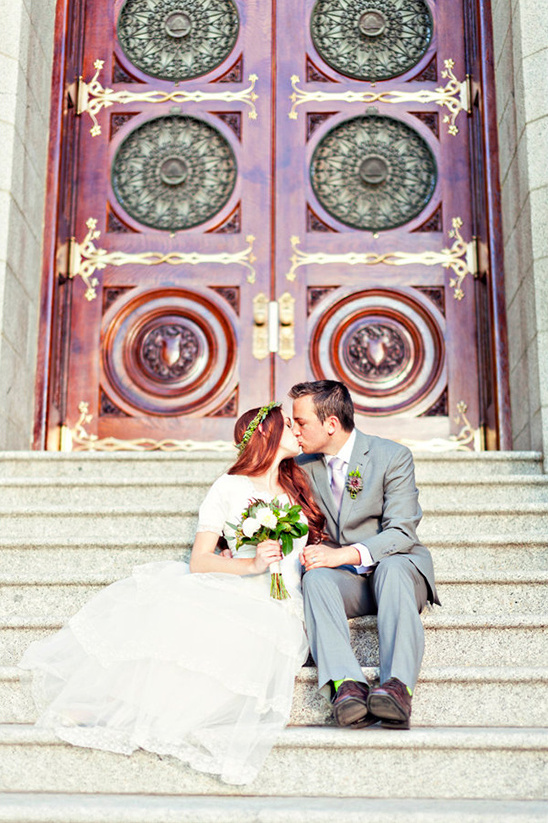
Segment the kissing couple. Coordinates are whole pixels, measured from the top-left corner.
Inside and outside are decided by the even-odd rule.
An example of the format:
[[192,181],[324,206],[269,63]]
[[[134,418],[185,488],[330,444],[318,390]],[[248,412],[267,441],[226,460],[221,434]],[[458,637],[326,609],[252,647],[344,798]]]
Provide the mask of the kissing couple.
[[[129,577],[112,584],[93,597],[58,633],[29,645],[19,665],[34,673],[33,691],[40,715],[37,723],[71,744],[131,755],[138,748],[179,759],[199,771],[214,774],[229,784],[247,784],[254,780],[283,727],[289,722],[295,679],[310,650],[318,668],[318,688],[331,703],[336,724],[356,730],[380,722],[383,727],[409,729],[412,697],[424,651],[424,635],[420,614],[427,601],[437,602],[431,555],[415,535],[421,517],[411,452],[400,444],[355,430],[353,403],[347,388],[335,380],[299,383],[291,389],[293,423],[276,402],[247,411],[236,421],[234,433],[238,456],[231,468],[214,482],[200,507],[198,525],[189,565],[179,561],[152,562],[135,567]],[[235,524],[256,500],[287,510],[293,506],[303,527],[284,555],[279,540],[267,539],[237,547]],[[380,661],[380,687],[370,688],[350,645],[348,617],[377,614]],[[272,598],[270,567],[280,568],[288,597]],[[226,539],[229,549],[218,553],[219,537]]]

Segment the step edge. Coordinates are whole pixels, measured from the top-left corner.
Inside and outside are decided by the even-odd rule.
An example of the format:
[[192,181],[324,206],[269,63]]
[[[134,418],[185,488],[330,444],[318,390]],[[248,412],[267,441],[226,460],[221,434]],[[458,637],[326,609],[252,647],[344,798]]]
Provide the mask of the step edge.
[[[437,609],[423,615],[424,619],[424,628],[428,630],[449,629],[465,630],[470,629],[499,629],[528,628],[535,629],[548,627],[548,613],[528,614],[514,613],[507,615],[464,614],[441,614]],[[70,618],[64,616],[48,615],[42,616],[23,614],[0,615],[0,629],[56,629],[67,623]],[[350,626],[358,628],[376,628],[376,616],[372,615],[350,618]]]
[[[372,726],[365,734],[358,735],[354,730],[343,729],[326,726],[287,726],[280,735],[274,748],[281,749],[295,748],[314,749],[362,749],[366,748],[397,749],[469,749],[519,751],[548,751],[548,727],[416,727],[403,731],[393,730],[389,732]],[[0,724],[0,745],[69,746],[49,730],[36,727],[32,724]]]
[[[448,682],[493,684],[510,683],[548,683],[548,666],[540,667],[527,666],[514,667],[449,666],[447,667],[422,667],[417,686],[429,683],[444,683]],[[30,682],[32,678],[31,672],[15,666],[0,665],[0,682]],[[303,683],[316,683],[317,677],[317,670],[315,666],[303,666],[296,676],[296,680]],[[372,679],[378,676],[379,666],[361,666],[362,670],[367,679]]]

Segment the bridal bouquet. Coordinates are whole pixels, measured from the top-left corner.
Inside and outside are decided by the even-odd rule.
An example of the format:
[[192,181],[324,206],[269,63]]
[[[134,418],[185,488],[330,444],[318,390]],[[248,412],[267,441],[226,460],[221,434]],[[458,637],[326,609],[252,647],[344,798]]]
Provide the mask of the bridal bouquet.
[[[288,503],[282,505],[276,498],[269,502],[258,499],[251,499],[249,505],[242,514],[239,525],[226,524],[233,530],[236,541],[236,551],[244,545],[257,545],[267,539],[278,540],[284,557],[292,551],[294,538],[303,537],[308,531],[308,525],[300,520],[301,506]],[[284,584],[280,568],[280,561],[270,564],[271,576],[271,587],[270,594],[273,599],[282,600],[290,597]]]

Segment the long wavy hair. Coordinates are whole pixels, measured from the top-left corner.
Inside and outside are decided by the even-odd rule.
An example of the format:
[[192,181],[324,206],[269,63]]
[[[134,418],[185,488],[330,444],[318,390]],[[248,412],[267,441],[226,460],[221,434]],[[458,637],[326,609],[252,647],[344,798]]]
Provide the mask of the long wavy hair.
[[[228,474],[255,476],[263,474],[272,464],[282,437],[285,424],[284,417],[280,408],[275,406],[269,413],[252,436],[232,467],[228,470]],[[309,542],[314,543],[320,541],[325,520],[324,516],[313,499],[306,474],[292,458],[285,458],[279,465],[279,484],[293,501],[301,506],[307,518],[309,527]],[[248,426],[261,409],[255,408],[246,412],[237,420],[234,430],[235,443],[240,443]]]

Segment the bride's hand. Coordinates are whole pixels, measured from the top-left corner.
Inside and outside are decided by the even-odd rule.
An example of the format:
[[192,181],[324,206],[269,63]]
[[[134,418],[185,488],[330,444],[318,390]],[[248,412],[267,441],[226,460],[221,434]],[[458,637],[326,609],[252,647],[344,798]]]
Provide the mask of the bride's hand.
[[271,563],[278,561],[282,559],[282,554],[280,546],[278,542],[274,540],[265,540],[257,545],[256,557],[254,558],[253,565],[255,573],[262,573],[267,570]]

